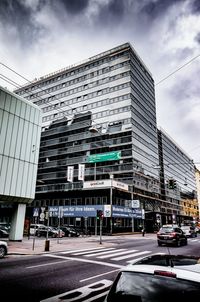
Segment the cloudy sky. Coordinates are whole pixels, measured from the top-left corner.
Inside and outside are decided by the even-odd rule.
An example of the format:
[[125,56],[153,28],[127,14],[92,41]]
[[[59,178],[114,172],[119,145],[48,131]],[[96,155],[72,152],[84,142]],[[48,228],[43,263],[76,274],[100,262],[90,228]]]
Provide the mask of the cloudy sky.
[[27,82],[7,68],[8,67],[29,80],[40,77],[73,64],[126,42],[130,42],[151,72],[155,81],[157,116],[158,127],[162,127],[176,142],[196,163],[200,162],[200,0],[0,0],[0,85],[11,90],[17,88],[5,81],[6,79],[21,85]]

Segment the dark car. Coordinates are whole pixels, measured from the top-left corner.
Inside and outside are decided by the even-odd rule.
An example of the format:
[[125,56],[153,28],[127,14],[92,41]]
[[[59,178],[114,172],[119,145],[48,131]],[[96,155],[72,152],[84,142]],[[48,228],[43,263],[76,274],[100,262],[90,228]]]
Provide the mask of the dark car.
[[121,269],[108,292],[105,302],[141,302],[145,301],[152,302],[175,302],[179,300],[189,299],[193,301],[199,300],[200,294],[200,262],[198,257],[194,257],[179,255],[167,255],[169,254],[161,255],[155,254],[148,257],[145,257]]
[[76,237],[80,236],[80,235],[79,231],[72,227],[66,226],[61,226],[60,229],[64,232],[66,237]]
[[47,237],[47,233],[48,231],[48,236],[51,237],[55,238],[60,237],[59,232],[60,231],[55,228],[51,227],[44,226],[46,227],[39,227],[37,230],[36,236],[37,235],[39,237],[43,236],[46,237]]
[[9,233],[7,228],[1,227],[0,228],[0,238],[8,238],[9,237]]
[[178,247],[182,245],[187,245],[187,237],[185,233],[176,225],[163,225],[157,233],[157,238],[158,246],[160,246],[163,244],[168,245],[174,245]]

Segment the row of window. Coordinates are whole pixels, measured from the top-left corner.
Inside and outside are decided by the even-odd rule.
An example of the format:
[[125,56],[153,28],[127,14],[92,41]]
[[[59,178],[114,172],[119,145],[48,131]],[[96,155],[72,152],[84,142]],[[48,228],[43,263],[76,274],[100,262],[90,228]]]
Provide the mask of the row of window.
[[[96,108],[95,103],[90,103],[92,104],[84,105],[82,106],[77,108],[71,109],[65,112],[64,115],[71,115],[75,113],[78,113],[83,111],[93,109],[91,108]],[[116,91],[130,87],[130,82],[126,82],[128,83],[121,84],[110,88],[103,89],[101,92],[102,94],[111,93],[115,91]],[[43,117],[42,121],[44,122],[47,121],[52,120],[55,118],[63,116],[63,112],[59,112],[61,113],[57,113],[53,114]],[[111,102],[113,102],[114,98],[113,99],[112,97]],[[103,102],[105,102],[104,100]],[[97,105],[97,102],[96,103]]]
[[[125,95],[120,96],[116,99],[117,98],[108,98],[94,103],[82,105],[82,106],[77,107],[77,102],[81,102],[83,98],[85,100],[87,99],[94,98],[103,94],[108,93],[107,89],[103,89],[86,95],[85,96],[73,98],[64,102],[56,103],[58,104],[53,104],[47,107],[45,107],[41,110],[44,112],[47,112],[53,110],[53,109],[60,110],[64,107],[66,106],[71,107],[68,105],[75,104],[76,104],[76,108],[72,109],[72,107],[70,110],[66,111],[65,112],[66,115],[80,112],[94,108],[103,106],[120,101],[122,101],[129,98],[130,95],[131,94],[123,96]],[[119,87],[119,89],[121,88],[122,89],[127,87],[129,86],[123,86],[123,88],[121,87]],[[117,89],[115,85],[115,89],[118,90],[118,87]]]
[[[101,59],[90,64],[88,64],[72,70],[68,72],[58,75],[52,78],[45,81],[43,81],[23,90],[19,92],[17,92],[17,94],[22,95],[25,93],[33,91],[44,86],[45,86],[49,85],[57,81],[67,78],[71,76],[77,75],[88,70],[101,65],[112,61],[118,59],[118,58],[123,56],[127,56],[127,52],[122,52],[115,55]],[[124,62],[120,63],[115,65],[119,65],[117,67],[111,66],[109,70],[110,71],[124,66],[123,64]],[[89,78],[92,77],[96,76],[98,75],[97,71],[95,71],[88,74]],[[103,73],[107,72],[105,69],[104,72],[101,73]],[[107,67],[103,68],[106,69]],[[43,77],[39,78],[42,79],[42,78]]]
[[[87,85],[87,88],[86,87],[86,85],[81,86],[73,88],[74,89],[67,90],[61,93],[56,94],[38,101],[33,103],[39,105],[47,103],[50,103],[51,101],[58,100],[64,97],[74,94],[78,92],[82,92],[82,91],[88,88],[95,87],[99,88],[98,89],[97,91],[83,95],[77,97],[73,99],[74,104],[75,103],[94,97],[98,96],[102,94],[104,89],[100,89],[100,87],[99,86],[106,83],[111,82],[110,79],[108,82],[107,78],[98,81],[96,81]],[[116,80],[120,78],[124,78],[130,75],[130,73],[128,70],[127,72],[121,73],[115,76],[115,77],[112,81]],[[68,100],[68,105],[72,104],[72,99]],[[59,103],[55,104],[59,107]],[[32,98],[30,95],[29,99]],[[62,102],[61,105],[62,107]]]

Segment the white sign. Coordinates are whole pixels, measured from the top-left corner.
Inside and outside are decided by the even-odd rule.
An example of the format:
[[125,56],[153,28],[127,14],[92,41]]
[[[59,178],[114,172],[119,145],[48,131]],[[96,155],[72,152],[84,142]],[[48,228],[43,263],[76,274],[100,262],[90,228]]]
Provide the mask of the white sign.
[[74,167],[75,166],[68,166],[67,169],[67,181],[72,182],[73,182]]
[[92,188],[97,188],[110,187],[111,185],[111,180],[102,180],[98,181],[94,181],[84,182],[83,184],[83,188],[87,188],[85,189]]
[[85,164],[79,164],[78,167],[78,180],[80,180],[84,181],[85,168]]
[[140,201],[138,200],[132,200],[131,203],[131,207],[134,208],[140,208]]
[[112,186],[113,186],[120,189],[127,191],[128,191],[128,184],[120,182],[113,180],[112,181]]
[[96,181],[84,182],[83,184],[83,188],[95,188],[112,187],[110,186],[114,187],[127,191],[128,191],[128,184],[127,184],[110,179],[106,180],[102,180]]
[[111,217],[111,205],[104,205],[104,217]]

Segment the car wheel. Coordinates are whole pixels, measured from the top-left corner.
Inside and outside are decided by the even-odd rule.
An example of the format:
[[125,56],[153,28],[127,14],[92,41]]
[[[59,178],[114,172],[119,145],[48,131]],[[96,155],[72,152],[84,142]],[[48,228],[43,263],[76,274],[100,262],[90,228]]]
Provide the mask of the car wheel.
[[187,238],[185,241],[185,245],[189,244],[188,243]]
[[176,243],[177,247],[179,247],[181,246],[181,241],[179,240],[177,240],[177,245]]
[[6,254],[6,248],[2,246],[0,248],[0,258],[3,258]]
[[158,244],[158,246],[161,246],[162,245],[159,241]]

